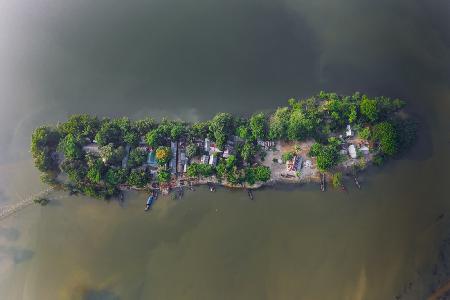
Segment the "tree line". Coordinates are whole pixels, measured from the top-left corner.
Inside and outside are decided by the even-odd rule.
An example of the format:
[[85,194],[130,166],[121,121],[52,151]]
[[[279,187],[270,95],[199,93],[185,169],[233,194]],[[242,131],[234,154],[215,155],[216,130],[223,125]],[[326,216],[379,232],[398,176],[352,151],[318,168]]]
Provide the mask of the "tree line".
[[[198,164],[190,164],[186,174],[191,177],[207,177],[213,175],[232,184],[253,183],[270,180],[270,169],[257,164],[257,158],[264,159],[265,151],[258,145],[257,140],[273,140],[296,141],[311,139],[316,141],[309,155],[317,157],[317,163],[320,169],[325,170],[333,168],[339,161],[339,142],[334,136],[349,124],[358,131],[361,137],[372,141],[376,146],[377,155],[376,160],[379,164],[387,158],[395,156],[411,146],[416,136],[416,123],[410,119],[401,117],[398,113],[405,105],[404,101],[382,97],[372,97],[359,93],[347,96],[321,92],[317,95],[303,100],[288,99],[288,106],[279,107],[272,113],[268,114],[261,112],[256,113],[247,118],[226,113],[219,113],[210,120],[197,122],[192,124],[178,120],[161,119],[160,123],[151,118],[139,120],[131,120],[125,117],[116,119],[104,118],[83,114],[70,116],[67,121],[54,126],[40,126],[33,131],[31,142],[31,151],[36,167],[43,173],[42,180],[55,184],[58,175],[61,171],[67,175],[69,184],[87,195],[101,197],[108,197],[117,193],[118,184],[127,184],[131,186],[142,187],[152,180],[167,182],[172,179],[167,164],[171,157],[170,141],[186,141],[186,154],[189,159],[203,154],[203,149],[198,146],[198,142],[208,137],[220,149],[224,150],[228,142],[236,136],[242,141],[236,144],[234,153],[225,159],[221,159],[217,166]],[[147,169],[141,167],[147,158],[147,153],[137,146],[142,142],[156,150],[156,159],[159,165],[157,177],[152,179]],[[99,148],[99,156],[84,152],[82,147],[95,140]],[[127,146],[131,148],[126,169],[121,164]],[[61,164],[57,164],[58,158],[57,153],[65,154]]]

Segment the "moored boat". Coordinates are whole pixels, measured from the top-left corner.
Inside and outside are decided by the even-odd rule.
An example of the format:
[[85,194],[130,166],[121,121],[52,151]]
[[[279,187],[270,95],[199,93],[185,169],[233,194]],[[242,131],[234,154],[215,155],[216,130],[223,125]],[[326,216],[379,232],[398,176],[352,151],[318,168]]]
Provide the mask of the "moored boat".
[[152,195],[150,195],[147,200],[146,205],[145,211],[148,211],[151,207],[152,204],[154,200],[154,196]]

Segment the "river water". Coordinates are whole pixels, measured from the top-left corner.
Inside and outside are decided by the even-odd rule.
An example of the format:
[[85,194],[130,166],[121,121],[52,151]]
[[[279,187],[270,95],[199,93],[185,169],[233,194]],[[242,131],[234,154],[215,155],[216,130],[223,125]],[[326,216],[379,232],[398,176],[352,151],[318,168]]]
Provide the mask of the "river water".
[[89,112],[100,116],[159,117],[166,116],[193,121],[208,118],[218,111],[246,114],[255,110],[271,111],[291,97],[306,97],[324,89],[346,94],[356,91],[402,98],[408,101],[410,109],[421,121],[420,140],[408,155],[379,169],[372,169],[361,175],[362,189],[357,191],[348,179],[349,193],[331,191],[322,194],[317,185],[283,186],[256,191],[253,203],[243,192],[219,189],[214,195],[202,187],[177,201],[163,197],[156,202],[151,213],[143,213],[146,194],[129,191],[124,205],[55,193],[49,196],[57,199],[46,207],[30,206],[0,221],[0,299],[342,299],[346,300],[389,299],[401,294],[403,299],[425,299],[446,275],[435,271],[445,269],[450,254],[442,250],[443,241],[449,236],[450,210],[448,191],[450,159],[450,6],[446,0],[347,1],[315,0],[177,1],[83,1],[18,0],[0,2],[0,206],[11,205],[44,188],[29,158],[28,147],[31,130],[37,125],[62,121],[71,113]]

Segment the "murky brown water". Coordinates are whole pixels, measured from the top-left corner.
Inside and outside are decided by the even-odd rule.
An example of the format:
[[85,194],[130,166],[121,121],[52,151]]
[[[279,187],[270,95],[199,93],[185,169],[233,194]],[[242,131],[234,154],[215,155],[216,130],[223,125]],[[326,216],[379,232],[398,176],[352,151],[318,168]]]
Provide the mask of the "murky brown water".
[[[402,291],[407,292],[402,299],[424,299],[439,278],[432,271],[441,254],[439,249],[450,225],[450,204],[447,190],[450,143],[450,8],[447,1],[234,1],[149,1],[145,4],[119,1],[82,1],[58,3],[48,0],[28,1],[0,1],[0,86],[2,93],[0,100],[0,205],[11,204],[43,188],[29,159],[28,146],[30,131],[38,124],[63,120],[69,113],[90,112],[105,116],[169,116],[192,120],[207,118],[219,110],[245,114],[257,110],[272,110],[292,96],[307,96],[321,89],[349,93],[356,90],[406,99],[423,124],[420,141],[407,157],[362,175],[363,190],[320,193],[318,186],[282,187],[255,192],[255,202],[249,201],[245,193],[220,190],[213,195],[202,188],[178,201],[160,198],[149,215],[142,212],[146,194],[128,193],[125,206],[79,197],[68,197],[54,201],[46,208],[31,206],[0,222],[0,299],[349,299],[391,299]],[[443,213],[444,218],[436,223],[436,217]]]

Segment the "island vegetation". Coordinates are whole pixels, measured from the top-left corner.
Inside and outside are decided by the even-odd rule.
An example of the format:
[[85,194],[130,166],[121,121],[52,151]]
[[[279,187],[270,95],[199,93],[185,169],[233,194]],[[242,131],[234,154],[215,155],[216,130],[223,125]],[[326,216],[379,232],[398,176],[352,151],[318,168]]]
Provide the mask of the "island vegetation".
[[258,187],[267,182],[297,182],[318,181],[321,173],[329,173],[333,186],[341,186],[343,172],[348,169],[363,169],[371,163],[378,165],[410,148],[416,137],[417,123],[404,112],[405,101],[383,97],[372,97],[359,93],[348,96],[321,92],[317,95],[303,100],[288,99],[288,106],[279,107],[271,114],[259,112],[248,117],[234,116],[228,113],[219,113],[209,120],[191,124],[183,121],[163,119],[158,123],[150,117],[140,120],[130,120],[126,117],[114,119],[97,117],[86,114],[70,116],[66,122],[51,126],[40,126],[33,131],[31,142],[31,152],[35,165],[42,173],[41,179],[47,183],[65,187],[97,198],[107,198],[118,194],[121,188],[159,188],[167,190],[186,182],[201,184],[211,182],[233,187]]

